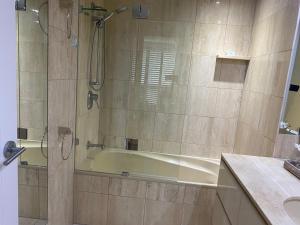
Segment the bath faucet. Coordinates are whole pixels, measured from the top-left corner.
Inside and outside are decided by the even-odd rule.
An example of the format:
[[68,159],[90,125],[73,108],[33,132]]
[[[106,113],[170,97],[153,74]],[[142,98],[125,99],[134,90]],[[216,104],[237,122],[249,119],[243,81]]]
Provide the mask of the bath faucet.
[[87,149],[92,148],[101,148],[102,151],[104,149],[104,145],[102,144],[94,144],[89,141],[87,141],[87,146],[86,144]]

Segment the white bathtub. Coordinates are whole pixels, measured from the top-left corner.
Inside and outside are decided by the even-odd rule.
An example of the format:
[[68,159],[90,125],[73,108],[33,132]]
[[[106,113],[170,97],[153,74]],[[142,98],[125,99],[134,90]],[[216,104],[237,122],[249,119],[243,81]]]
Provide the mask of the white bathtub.
[[[31,140],[19,140],[18,143],[18,145],[26,148],[26,151],[20,156],[19,161],[25,161],[29,164],[27,165],[33,166],[46,167],[47,165],[47,158],[45,158],[41,152],[41,141]],[[43,146],[43,150],[44,154],[47,154],[47,143],[44,143]]]
[[98,172],[136,177],[142,177],[154,179],[174,181],[182,183],[188,183],[215,186],[217,182],[220,161],[215,159],[202,158],[198,157],[193,157],[149,152],[131,151],[109,148],[111,149],[99,150],[89,150],[88,154],[88,158],[75,167],[78,170]]

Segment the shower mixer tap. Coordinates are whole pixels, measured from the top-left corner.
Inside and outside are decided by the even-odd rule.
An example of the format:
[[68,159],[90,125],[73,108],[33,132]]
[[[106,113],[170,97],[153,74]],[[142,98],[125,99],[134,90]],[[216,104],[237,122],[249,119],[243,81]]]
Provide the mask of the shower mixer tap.
[[98,99],[98,94],[95,94],[91,91],[88,92],[87,101],[87,106],[88,110],[92,109],[94,102],[96,102],[98,108],[99,108]]

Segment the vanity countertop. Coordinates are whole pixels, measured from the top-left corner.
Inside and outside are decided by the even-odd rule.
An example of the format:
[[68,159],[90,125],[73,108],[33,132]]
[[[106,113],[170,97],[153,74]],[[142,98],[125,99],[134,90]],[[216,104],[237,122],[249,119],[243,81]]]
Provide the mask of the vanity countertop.
[[283,203],[287,199],[294,197],[300,197],[300,180],[283,168],[283,160],[272,158],[251,156],[230,154],[223,154],[222,158],[230,169],[244,190],[265,219],[270,225],[295,225],[285,211]]

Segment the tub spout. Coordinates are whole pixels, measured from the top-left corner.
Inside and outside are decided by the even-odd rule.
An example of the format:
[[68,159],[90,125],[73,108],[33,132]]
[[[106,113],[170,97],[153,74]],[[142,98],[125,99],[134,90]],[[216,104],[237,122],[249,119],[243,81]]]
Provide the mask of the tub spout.
[[93,148],[101,148],[102,151],[104,149],[104,145],[102,144],[94,144],[89,141],[88,140],[86,147],[88,148],[86,149]]

